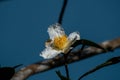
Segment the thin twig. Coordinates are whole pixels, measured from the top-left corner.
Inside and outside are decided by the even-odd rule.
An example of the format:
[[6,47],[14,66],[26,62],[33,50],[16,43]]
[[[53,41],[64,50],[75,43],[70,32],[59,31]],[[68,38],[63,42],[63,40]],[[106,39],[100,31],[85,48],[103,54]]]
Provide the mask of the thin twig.
[[64,66],[65,68],[67,79],[70,79],[69,74],[69,72],[67,60],[67,56],[68,55],[64,54],[64,58],[65,62]]
[[116,56],[118,57],[114,57],[99,65],[92,69],[80,76],[78,80],[80,80],[86,76],[102,68],[107,67],[111,65],[116,64],[120,62],[120,56]]
[[58,23],[61,24],[62,24],[63,17],[67,4],[68,0],[64,0],[62,8],[58,19]]

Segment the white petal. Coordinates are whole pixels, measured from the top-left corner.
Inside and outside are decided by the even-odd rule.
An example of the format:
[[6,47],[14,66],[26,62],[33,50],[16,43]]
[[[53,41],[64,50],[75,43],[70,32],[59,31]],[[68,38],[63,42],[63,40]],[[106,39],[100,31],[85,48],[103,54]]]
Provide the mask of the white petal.
[[68,37],[68,40],[72,41],[75,40],[80,40],[80,36],[79,32],[75,32],[71,33]]
[[64,30],[61,26],[61,25],[57,23],[52,25],[48,28],[48,32],[51,40],[52,38],[52,40],[56,37],[58,37],[65,34]]
[[45,51],[44,49],[40,55],[41,56],[45,59],[49,59],[53,58],[62,52],[60,51],[55,50],[50,47],[46,47],[48,48],[45,48]]

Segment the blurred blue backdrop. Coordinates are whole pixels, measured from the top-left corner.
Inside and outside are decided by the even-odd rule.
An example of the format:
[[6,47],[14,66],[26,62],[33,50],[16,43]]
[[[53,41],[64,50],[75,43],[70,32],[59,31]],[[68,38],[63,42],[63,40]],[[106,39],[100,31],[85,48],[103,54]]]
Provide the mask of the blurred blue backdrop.
[[[0,65],[3,66],[14,66],[18,64],[24,64],[24,66],[31,64],[38,61],[43,60],[39,55],[40,52],[45,48],[44,45],[45,40],[49,38],[47,31],[48,26],[57,22],[63,0],[7,0],[5,0],[0,1]],[[81,38],[85,38],[96,42],[99,43],[106,40],[110,40],[115,38],[120,37],[120,1],[118,0],[68,0],[68,5],[66,9],[63,21],[63,26],[67,34],[74,31],[79,31],[81,35]],[[113,52],[109,52],[109,54],[104,54],[87,59],[79,62],[75,63],[69,65],[70,73],[72,80],[77,80],[79,76],[99,64],[100,64],[110,58],[116,56],[120,55],[120,50],[118,49]],[[120,79],[120,64],[116,64],[116,65],[111,66],[100,70],[84,78],[83,80],[116,80]],[[55,73],[55,70],[61,70],[64,74],[64,67],[60,67],[43,73],[41,73],[30,77],[26,80],[59,80],[59,79]]]

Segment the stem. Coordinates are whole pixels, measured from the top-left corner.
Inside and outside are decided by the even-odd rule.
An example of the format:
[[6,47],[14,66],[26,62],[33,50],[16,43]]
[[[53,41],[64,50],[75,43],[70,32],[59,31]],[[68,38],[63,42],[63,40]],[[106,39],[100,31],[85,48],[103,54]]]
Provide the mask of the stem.
[[69,80],[70,79],[69,75],[69,71],[67,61],[67,56],[68,55],[64,54],[64,58],[65,62],[64,65],[66,73],[67,79]]
[[68,0],[64,0],[62,8],[58,19],[58,23],[61,24],[62,24],[62,21],[63,17],[67,4]]
[[[63,17],[67,4],[68,0],[64,0],[62,8],[58,19],[58,23],[61,24],[62,24]],[[64,58],[65,62],[64,65],[66,73],[67,79],[69,80],[69,73],[67,61],[67,56],[68,55],[64,54]]]

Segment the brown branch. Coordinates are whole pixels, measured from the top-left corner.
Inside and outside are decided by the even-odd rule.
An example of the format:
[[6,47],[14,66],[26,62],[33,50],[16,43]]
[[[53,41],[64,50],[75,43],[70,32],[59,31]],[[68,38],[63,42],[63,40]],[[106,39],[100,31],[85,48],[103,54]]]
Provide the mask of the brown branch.
[[[24,80],[33,75],[39,73],[49,70],[53,69],[54,68],[59,67],[64,65],[64,57],[57,56],[57,57],[53,59],[45,60],[32,64],[23,68],[17,72],[15,74],[11,80]],[[79,50],[75,52],[73,52],[68,55],[68,59],[67,60],[68,64],[78,61],[85,59],[89,57],[91,57],[99,54],[106,53],[102,50],[94,47],[87,47],[89,48],[85,48],[80,55],[80,52],[82,51]],[[109,51],[112,51],[116,49],[116,48],[120,48],[120,38],[117,38],[117,39],[105,41],[100,44],[101,46],[105,48]]]

